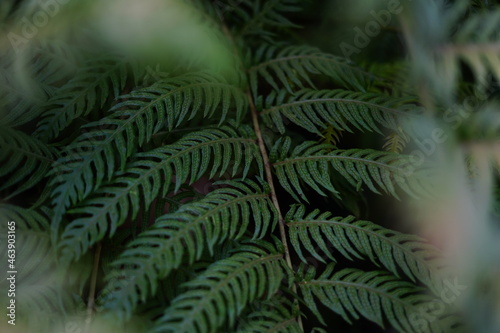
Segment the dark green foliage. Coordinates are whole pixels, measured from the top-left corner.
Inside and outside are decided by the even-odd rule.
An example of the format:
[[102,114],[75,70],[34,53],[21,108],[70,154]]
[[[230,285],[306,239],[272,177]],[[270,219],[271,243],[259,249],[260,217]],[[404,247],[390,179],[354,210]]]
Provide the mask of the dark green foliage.
[[[254,159],[259,160],[258,149],[253,140],[245,136],[238,137],[249,133],[238,133],[229,127],[217,129],[191,133],[175,144],[160,147],[149,152],[138,153],[135,160],[127,165],[124,172],[118,173],[114,181],[101,187],[93,195],[70,210],[68,214],[81,214],[85,216],[74,220],[66,227],[62,235],[59,245],[62,249],[64,261],[69,261],[79,258],[92,245],[103,238],[109,231],[109,236],[113,235],[115,231],[125,220],[129,216],[133,219],[137,216],[141,203],[146,210],[153,200],[159,195],[167,196],[172,181],[175,174],[175,193],[179,190],[181,184],[189,180],[190,184],[201,178],[208,170],[208,166],[212,163],[209,178],[213,178],[217,172],[221,175],[228,171],[229,163],[234,156],[236,162],[230,171],[233,177],[236,173],[241,163],[244,167],[242,174],[246,175]],[[57,228],[52,231],[57,233]]]
[[[305,43],[297,28],[308,19],[299,12],[307,5],[298,0],[218,1],[173,1],[193,15],[202,28],[214,29],[216,49],[230,64],[217,64],[230,74],[201,68],[205,54],[195,54],[195,59],[152,63],[141,58],[130,60],[104,47],[101,52],[85,51],[63,43],[37,42],[21,60],[12,53],[1,55],[0,191],[5,195],[0,204],[1,219],[17,221],[19,251],[24,275],[19,282],[29,309],[42,314],[52,311],[44,327],[31,323],[40,333],[62,331],[71,318],[102,320],[118,331],[199,333],[226,332],[325,332],[349,329],[324,326],[330,322],[350,324],[361,318],[400,332],[418,332],[425,325],[433,332],[454,332],[456,321],[447,308],[429,322],[420,309],[438,301],[427,294],[430,290],[440,297],[447,271],[439,250],[418,236],[391,230],[394,224],[378,225],[389,205],[379,203],[425,197],[430,193],[428,171],[407,154],[415,139],[403,126],[423,116],[419,109],[435,96],[422,100],[417,96],[425,87],[408,86],[410,62],[401,60],[363,65]],[[499,20],[497,13],[467,13],[457,4],[454,18],[446,16],[449,23],[469,14],[471,18],[460,27],[450,24],[450,39],[492,43]],[[452,57],[469,61],[475,77],[482,78],[499,60],[484,52],[454,52]],[[473,116],[478,125],[489,125],[488,134],[494,135],[498,127],[487,112]],[[10,18],[12,6],[0,5],[0,18]],[[84,39],[94,46],[104,42],[90,33]],[[37,89],[25,94],[27,80]],[[15,17],[29,9],[21,5]],[[91,327],[96,332],[116,330]],[[0,260],[8,256],[2,246]],[[24,69],[19,79],[15,67]],[[37,279],[45,279],[38,289]]]
[[281,115],[295,124],[313,133],[321,135],[321,131],[330,126],[338,130],[352,131],[352,126],[361,131],[373,131],[381,133],[379,126],[394,129],[398,128],[398,122],[415,114],[404,112],[404,105],[410,111],[413,105],[405,103],[411,102],[412,98],[393,98],[380,94],[367,94],[342,90],[323,90],[319,91],[308,89],[304,89],[290,96],[285,90],[270,93],[267,97],[261,113],[265,122],[269,126],[275,125],[280,133],[285,133],[285,126]]
[[257,36],[270,41],[277,35],[269,28],[275,28],[286,29],[300,27],[288,19],[284,14],[296,12],[301,10],[301,0],[259,0],[255,1],[247,0],[241,0],[236,6],[230,7],[225,7],[226,10],[230,10],[231,16],[234,20],[239,25],[236,30],[236,35],[243,37]]
[[39,123],[35,135],[45,141],[50,141],[56,138],[60,135],[61,131],[68,127],[75,118],[87,116],[89,113],[103,107],[112,92],[116,98],[124,88],[127,78],[127,65],[116,59],[110,59],[93,59],[82,67],[73,79],[59,89],[46,103],[41,121]]
[[[421,309],[428,308],[433,299],[425,295],[419,294],[420,289],[409,283],[400,280],[387,272],[379,271],[366,272],[355,269],[345,269],[334,273],[334,265],[329,265],[323,273],[317,277],[313,268],[308,271],[299,285],[305,301],[318,318],[323,321],[322,317],[318,310],[315,300],[316,299],[333,311],[339,314],[346,320],[358,319],[360,315],[384,328],[385,317],[393,327],[402,332],[420,332],[425,326],[428,332],[450,332],[456,323],[456,318],[448,316],[434,320],[428,320]],[[444,308],[444,304],[439,304]]]
[[[304,206],[300,205],[292,208],[288,213],[286,219],[291,242],[303,262],[307,263],[303,253],[302,248],[306,249],[308,253],[318,260],[324,262],[326,258],[335,261],[331,249],[333,248],[349,260],[368,259],[378,266],[382,266],[393,274],[400,276],[402,272],[413,281],[417,279],[438,294],[442,289],[439,278],[435,275],[439,270],[439,263],[432,263],[432,259],[439,259],[439,251],[431,245],[425,244],[424,240],[418,237],[389,230],[368,221],[356,221],[352,216],[344,218],[332,216],[330,212],[322,213],[316,210],[306,215]],[[321,249],[322,257],[317,249]]]
[[320,74],[329,77],[335,82],[349,89],[351,88],[364,92],[368,84],[375,78],[373,75],[354,65],[344,58],[325,53],[315,48],[305,46],[267,45],[265,44],[255,51],[255,55],[252,60],[253,64],[248,70],[249,74],[250,86],[255,96],[258,96],[259,79],[262,79],[278,91],[282,85],[287,89],[287,91],[293,94],[293,87],[303,88],[307,86],[313,87],[315,86],[311,79],[312,74]]
[[378,187],[385,192],[397,197],[395,184],[409,194],[425,193],[422,183],[423,179],[413,172],[412,164],[408,156],[367,149],[335,150],[328,152],[336,147],[314,142],[306,142],[296,147],[290,155],[289,150],[291,146],[291,141],[288,137],[283,140],[279,139],[271,153],[271,159],[281,185],[298,201],[300,196],[304,201],[308,201],[300,185],[300,179],[321,195],[325,195],[323,189],[340,196],[339,192],[335,189],[329,179],[331,167],[339,173],[353,186],[358,190],[364,185],[374,192],[379,193]]
[[14,196],[38,184],[46,175],[58,153],[51,147],[21,131],[8,127],[0,126],[0,131],[3,133],[0,137],[0,145],[2,148],[0,151],[0,177],[6,179],[0,186],[0,192],[11,188],[10,196]]
[[[191,264],[200,259],[204,250],[208,247],[212,253],[215,246],[220,244],[229,239],[236,240],[242,237],[246,232],[252,217],[255,222],[254,238],[261,238],[274,228],[277,222],[277,214],[269,199],[268,194],[264,192],[254,183],[247,181],[249,187],[242,182],[229,182],[222,184],[226,187],[211,192],[204,199],[183,205],[173,213],[166,214],[158,218],[152,227],[144,232],[127,246],[127,248],[112,265],[116,270],[106,279],[110,280],[108,288],[110,292],[105,301],[105,308],[116,311],[122,307],[126,316],[130,316],[131,311],[140,299],[144,302],[149,294],[155,294],[157,287],[157,280],[165,278],[172,270],[177,268],[185,262]],[[184,261],[184,255],[189,258]]]
[[296,315],[290,310],[294,308],[293,304],[284,297],[280,297],[254,304],[249,314],[243,317],[235,332],[240,333],[269,332],[287,332],[294,333],[303,332],[295,319]]
[[206,271],[184,285],[187,291],[173,300],[172,304],[158,321],[154,332],[211,332],[222,326],[226,321],[231,325],[235,324],[237,316],[241,313],[245,306],[259,297],[271,298],[278,289],[285,275],[286,267],[281,254],[271,244],[264,242],[259,242],[254,245],[250,243],[244,244],[235,250],[234,254],[227,258],[218,261],[208,267]]

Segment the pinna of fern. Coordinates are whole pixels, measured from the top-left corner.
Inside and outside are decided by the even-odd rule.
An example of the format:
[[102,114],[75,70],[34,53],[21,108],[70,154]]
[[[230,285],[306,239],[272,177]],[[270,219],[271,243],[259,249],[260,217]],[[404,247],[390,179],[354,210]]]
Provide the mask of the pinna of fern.
[[[157,148],[152,151],[137,154],[136,159],[127,165],[124,172],[119,173],[113,181],[97,190],[93,195],[68,211],[71,214],[85,214],[85,216],[74,220],[64,230],[59,243],[59,247],[63,254],[64,261],[68,262],[78,258],[84,253],[96,242],[104,238],[107,233],[111,236],[130,214],[134,219],[137,215],[142,203],[147,208],[155,198],[161,194],[166,195],[171,187],[170,183],[175,174],[175,182],[174,191],[178,190],[182,184],[188,180],[192,183],[202,177],[211,165],[210,178],[214,177],[217,172],[220,176],[229,169],[229,163],[234,155],[237,162],[232,166],[232,176],[236,174],[240,165],[244,167],[242,172],[243,176],[247,174],[254,160],[263,168],[258,150],[253,140],[248,137],[240,137],[239,135],[251,135],[248,129],[241,127],[238,132],[229,127],[224,127],[220,129],[206,130],[188,134],[177,143]],[[53,232],[59,231],[55,228]]]
[[256,184],[249,180],[237,182],[234,181],[223,183],[224,187],[211,192],[204,199],[183,205],[174,213],[169,213],[159,217],[151,228],[145,231],[136,239],[129,244],[126,250],[111,264],[115,269],[107,278],[108,282],[106,298],[102,300],[104,308],[111,309],[119,316],[129,317],[134,307],[138,304],[139,300],[146,301],[148,295],[156,292],[157,281],[166,277],[173,270],[184,264],[192,264],[201,257],[206,248],[213,252],[215,246],[221,244],[227,240],[237,240],[246,234],[251,222],[254,228],[253,238],[262,238],[277,225],[277,214],[267,194]]

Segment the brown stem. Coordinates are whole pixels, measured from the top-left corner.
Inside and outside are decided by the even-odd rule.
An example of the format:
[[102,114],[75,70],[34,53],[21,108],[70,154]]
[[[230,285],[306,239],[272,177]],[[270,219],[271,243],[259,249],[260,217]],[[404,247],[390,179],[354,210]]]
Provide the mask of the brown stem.
[[266,178],[268,184],[270,188],[270,193],[272,201],[278,213],[279,221],[279,227],[281,239],[285,249],[285,258],[287,263],[290,268],[292,268],[292,266],[287,238],[286,237],[286,233],[284,220],[281,212],[275,189],[272,175],[271,166],[260,128],[260,124],[258,118],[258,114],[254,105],[253,100],[249,92],[246,93],[248,98],[251,111],[253,125],[257,138],[258,145],[263,159]]
[[[292,261],[291,260],[286,231],[285,228],[285,222],[278,201],[276,191],[274,185],[270,162],[264,142],[261,129],[260,130],[259,116],[254,104],[253,99],[249,91],[247,91],[247,97],[250,107],[253,125],[257,138],[258,145],[263,159],[265,173],[267,182],[270,188],[270,195],[273,203],[278,213],[280,237],[284,247],[284,254],[287,265],[293,271]],[[301,317],[299,313],[297,321],[302,331],[303,331],[303,326]],[[293,292],[297,295],[297,287],[295,282],[292,287]],[[298,307],[298,302],[295,303]]]
[[[271,168],[272,168],[264,142],[261,129],[260,130],[259,115],[255,106],[254,101],[249,90],[246,93],[250,109],[254,130],[256,134],[258,144],[263,160],[266,178],[266,180],[270,188],[270,194],[273,204],[278,212],[280,236],[285,251],[284,256],[287,264],[291,271],[293,271],[292,261],[291,260],[284,220],[281,211],[275,190]],[[239,65],[243,71],[245,70],[235,42],[233,37],[227,26],[222,21],[221,27],[224,34],[231,43],[233,52],[239,61]],[[300,312],[296,319],[301,331],[304,331]],[[297,287],[295,282],[292,287],[292,291],[297,295]],[[299,308],[299,303],[295,299],[295,305]]]

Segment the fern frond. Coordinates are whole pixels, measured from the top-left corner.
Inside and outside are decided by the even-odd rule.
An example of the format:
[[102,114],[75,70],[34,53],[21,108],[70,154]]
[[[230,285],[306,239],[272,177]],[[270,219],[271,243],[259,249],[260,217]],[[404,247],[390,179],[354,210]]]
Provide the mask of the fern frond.
[[240,323],[234,333],[268,333],[272,332],[283,333],[301,333],[303,332],[296,319],[297,315],[292,310],[294,305],[284,297],[274,297],[271,300],[259,302],[254,306],[255,310],[251,312],[239,321]]
[[40,113],[39,109],[41,104],[45,103],[47,99],[47,95],[39,91],[32,92],[31,94],[26,94],[20,86],[15,81],[4,69],[0,69],[0,123],[5,126],[15,127],[26,123],[38,117]]
[[[428,332],[453,332],[452,326],[456,324],[456,319],[444,313],[445,304],[422,293],[423,289],[412,284],[400,280],[389,273],[382,271],[365,272],[357,269],[344,269],[334,274],[334,265],[329,265],[323,273],[316,278],[314,268],[309,270],[303,280],[298,283],[305,302],[311,311],[324,323],[323,319],[317,307],[315,298],[324,305],[341,316],[347,322],[352,323],[352,319],[359,319],[360,315],[384,328],[386,320],[397,330],[401,332],[422,332],[423,327]],[[437,311],[435,302],[438,302],[441,312]],[[428,313],[429,309],[435,309],[436,313]]]
[[[210,178],[223,174],[230,169],[230,162],[234,158],[231,172],[233,176],[238,172],[239,167],[243,164],[242,176],[246,176],[253,162],[256,161],[262,171],[262,163],[258,148],[253,139],[249,137],[251,131],[246,132],[242,129],[239,133],[226,125],[221,128],[190,133],[176,143],[158,148],[151,151],[137,154],[135,160],[129,163],[125,172],[119,174],[115,180],[95,191],[94,195],[69,211],[70,214],[84,214],[71,222],[64,230],[60,244],[65,262],[77,259],[95,243],[103,238],[108,231],[111,236],[128,216],[135,219],[142,205],[146,210],[153,200],[159,195],[165,196],[171,188],[171,182],[175,174],[175,192],[190,178],[191,183],[202,177],[208,171],[211,162]],[[58,230],[54,229],[53,237],[57,237]]]
[[57,154],[56,150],[36,139],[22,132],[9,127],[0,126],[0,178],[9,177],[0,186],[0,191],[15,187],[8,195],[12,197],[38,184],[46,175]]
[[336,130],[332,125],[328,125],[322,132],[322,137],[319,142],[324,144],[328,144],[332,146],[336,146],[339,142],[341,138],[343,135],[343,131],[341,130]]
[[237,317],[248,304],[259,298],[270,299],[278,289],[286,272],[282,254],[270,244],[262,241],[242,245],[235,254],[226,259],[220,260],[209,266],[207,270],[191,281],[185,284],[186,292],[178,296],[166,310],[163,316],[157,321],[153,332],[191,333],[204,332],[216,332],[218,328],[227,323],[234,325]]
[[368,221],[356,221],[353,216],[345,217],[333,217],[330,212],[321,213],[318,209],[306,215],[305,207],[301,205],[294,205],[287,214],[285,219],[289,230],[290,240],[295,250],[303,262],[308,263],[301,249],[305,249],[308,253],[321,262],[325,262],[325,256],[331,260],[335,261],[332,250],[336,250],[349,260],[362,259],[368,259],[378,266],[382,265],[389,271],[399,277],[402,272],[414,282],[419,281],[423,283],[438,294],[441,290],[442,282],[438,277],[438,258],[441,257],[438,250],[417,236],[405,234],[384,228]]
[[39,106],[46,102],[47,98],[46,94],[33,94],[26,96],[20,88],[2,71],[0,71],[0,123],[3,125],[9,125],[10,127],[14,127],[22,125],[34,119],[40,115]]
[[16,226],[24,230],[30,230],[43,232],[48,231],[50,227],[50,223],[48,218],[45,213],[43,208],[39,210],[29,209],[24,208],[19,206],[8,204],[4,204],[0,203],[0,217],[5,221],[16,221]]
[[371,74],[351,64],[347,59],[322,52],[319,49],[307,46],[301,46],[265,45],[258,49],[255,53],[254,65],[248,69],[250,86],[255,96],[258,95],[258,85],[259,78],[262,78],[276,90],[280,90],[283,86],[290,94],[295,90],[291,86],[305,88],[304,81],[311,87],[315,87],[311,79],[311,75],[318,74],[324,75],[330,78],[336,83],[348,89],[352,89],[361,91],[365,91],[370,83],[374,78]]
[[338,196],[338,192],[334,187],[330,179],[332,169],[336,171],[347,180],[350,184],[358,189],[364,185],[374,192],[380,194],[378,188],[397,198],[396,185],[410,195],[415,196],[419,194],[426,193],[423,186],[424,179],[416,174],[409,173],[412,164],[407,156],[368,149],[335,150],[327,153],[332,146],[309,141],[297,146],[290,155],[291,140],[288,136],[285,140],[278,140],[270,155],[280,184],[299,202],[299,197],[306,201],[307,199],[300,185],[300,180],[302,180],[319,194],[325,196],[324,189]]
[[207,246],[212,253],[215,245],[227,239],[239,239],[245,234],[251,221],[254,228],[253,238],[260,238],[272,231],[278,220],[276,211],[267,193],[252,181],[246,179],[245,183],[233,181],[222,183],[226,187],[214,190],[203,199],[183,205],[177,211],[160,216],[151,228],[143,233],[128,245],[126,249],[112,265],[116,270],[107,277],[109,293],[104,300],[104,308],[112,310],[121,318],[128,318],[139,301],[145,302],[147,297],[155,293],[157,288],[157,281],[166,277],[172,270],[177,268],[185,261],[183,257],[188,256],[187,263],[192,264],[199,259]]
[[257,36],[271,42],[275,34],[271,29],[299,28],[299,26],[291,22],[284,14],[296,12],[301,10],[301,0],[259,0],[255,1],[247,0],[241,0],[237,6],[227,5],[224,9],[231,13],[230,18],[236,22],[241,26],[236,29],[236,36],[240,36],[244,37],[251,36]]
[[337,129],[352,132],[351,125],[362,131],[372,131],[381,133],[379,125],[392,129],[398,129],[398,120],[410,117],[412,113],[404,112],[401,108],[410,109],[414,106],[408,103],[414,100],[410,98],[397,98],[375,93],[364,93],[341,90],[318,90],[304,89],[290,96],[286,90],[274,91],[267,95],[261,114],[266,125],[270,126],[274,125],[281,133],[285,133],[285,127],[281,115],[295,124],[302,127],[311,132],[322,136],[321,131],[330,125]]
[[77,70],[82,61],[81,50],[76,47],[61,40],[52,39],[42,40],[30,42],[29,49],[24,52],[28,53],[19,58],[19,54],[13,54],[13,61],[18,63],[12,65],[17,68],[26,67],[27,72],[32,76],[30,79],[41,85],[44,90],[49,92],[49,89],[55,88],[61,85],[61,82],[67,82],[72,76],[76,74]]
[[496,80],[500,80],[500,59],[498,55],[500,39],[498,33],[500,26],[500,9],[497,8],[472,14],[464,20],[460,20],[460,25],[453,35],[451,43],[444,46],[443,50],[445,55],[450,55],[454,56],[456,62],[454,66],[460,67],[460,60],[464,61],[469,65],[477,80],[477,83],[482,84],[486,82],[489,75],[492,74]]
[[368,66],[369,71],[381,79],[375,81],[376,90],[386,93],[388,95],[396,97],[415,96],[417,95],[416,87],[412,84],[411,79],[412,76],[410,64],[404,60],[399,62],[379,63],[375,63]]
[[[60,82],[67,81],[76,69],[78,56],[70,46],[62,42],[53,40],[47,41],[36,41],[32,40],[28,50],[24,51],[21,57],[16,51],[8,52],[1,58],[0,77],[0,101],[5,106],[4,113],[0,118],[2,124],[16,127],[36,119],[43,111],[41,106],[45,104]],[[24,70],[19,71],[20,67]]]
[[[44,211],[37,211],[6,204],[0,204],[0,216],[4,222],[0,224],[0,243],[4,245],[0,249],[0,259],[7,264],[12,257],[11,248],[7,244],[14,244],[15,256],[14,269],[9,269],[17,271],[15,283],[16,283],[15,297],[18,310],[17,320],[27,323],[32,331],[43,331],[42,327],[50,327],[58,322],[67,309],[73,309],[74,304],[71,294],[63,288],[65,275],[63,271],[57,267],[55,254],[50,244],[49,221]],[[12,234],[8,233],[8,226],[7,221],[15,221],[15,243],[10,242]],[[0,289],[8,290],[9,281],[4,278],[0,282]],[[42,316],[43,320],[37,320],[33,322],[26,317],[29,316]],[[6,292],[0,299],[4,303],[9,302]]]
[[396,153],[400,153],[403,151],[410,140],[409,136],[403,131],[399,128],[399,130],[398,131],[394,131],[388,135],[385,139],[386,142],[384,143],[383,147],[386,151]]
[[222,81],[216,81],[214,77],[207,74],[195,74],[163,81],[150,87],[139,89],[123,97],[123,101],[111,108],[112,115],[84,127],[88,132],[83,134],[73,143],[68,146],[63,157],[60,157],[51,173],[53,177],[49,184],[53,187],[54,221],[56,226],[69,206],[84,199],[105,180],[110,180],[115,170],[124,168],[127,158],[135,152],[137,145],[141,146],[150,140],[151,136],[166,126],[170,129],[179,125],[186,117],[191,118],[202,109],[205,116],[212,117],[217,109],[222,123],[231,106],[235,105],[237,118],[241,118],[246,107],[246,97],[242,91]]
[[103,107],[105,103],[110,97],[110,93],[114,91],[114,97],[118,97],[127,82],[129,67],[127,63],[115,58],[100,58],[91,60],[83,66],[77,75],[61,88],[47,101],[46,110],[44,112],[35,132],[35,136],[44,141],[50,141],[58,137],[62,131],[68,127],[76,118],[87,115],[92,112]]

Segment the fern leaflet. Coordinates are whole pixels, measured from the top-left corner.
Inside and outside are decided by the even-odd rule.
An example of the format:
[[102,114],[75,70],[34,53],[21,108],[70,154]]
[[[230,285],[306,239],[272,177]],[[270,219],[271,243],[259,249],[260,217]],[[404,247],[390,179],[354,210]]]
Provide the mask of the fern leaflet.
[[283,15],[285,13],[298,12],[301,8],[299,0],[258,0],[256,1],[242,0],[238,5],[231,7],[231,18],[242,23],[242,26],[237,30],[236,35],[241,36],[258,36],[266,40],[271,41],[276,34],[266,28],[270,27],[277,28],[298,28],[299,26],[293,23]]
[[[350,323],[352,322],[352,318],[358,319],[360,315],[384,328],[386,319],[393,327],[402,332],[421,332],[424,326],[428,332],[451,332],[453,325],[457,324],[456,318],[449,316],[442,310],[446,308],[445,304],[421,293],[423,289],[398,279],[389,273],[382,271],[365,272],[357,269],[345,269],[335,273],[333,263],[320,275],[315,279],[315,269],[309,270],[303,280],[299,283],[299,287],[304,297],[304,301],[320,321],[324,322],[315,302],[315,297],[324,305]],[[441,312],[426,314],[427,309],[435,309],[432,302],[438,302]]]
[[268,301],[258,302],[253,306],[255,310],[251,312],[243,318],[234,333],[259,333],[264,332],[299,333],[303,332],[296,320],[296,316],[291,309],[293,309],[294,305],[284,297],[272,297],[274,298]]
[[192,117],[202,109],[205,116],[210,117],[220,108],[219,118],[223,121],[231,106],[235,105],[237,118],[241,117],[246,105],[245,95],[238,89],[226,83],[214,81],[213,77],[206,74],[195,74],[163,81],[147,88],[139,89],[123,97],[123,101],[111,108],[112,115],[84,127],[89,131],[83,134],[73,143],[68,146],[63,157],[58,160],[56,166],[50,173],[53,177],[49,184],[53,187],[54,221],[56,228],[69,206],[83,200],[105,180],[110,180],[118,164],[122,170],[128,157],[135,152],[137,143],[140,146],[149,141],[153,135],[166,126],[170,129],[176,126],[187,116]]
[[281,115],[295,124],[302,127],[311,132],[322,136],[322,131],[330,125],[339,130],[353,131],[348,124],[352,125],[362,131],[366,130],[381,133],[379,125],[392,129],[397,129],[399,120],[410,117],[412,113],[403,111],[402,108],[411,109],[414,105],[408,104],[413,98],[396,98],[374,93],[363,93],[340,90],[317,90],[305,89],[291,95],[285,90],[271,92],[266,98],[265,104],[261,112],[264,122],[269,126],[274,125],[281,134],[285,133],[285,128]]
[[[321,74],[329,77],[335,82],[349,89],[364,91],[374,77],[367,72],[353,65],[347,60],[341,57],[324,53],[315,48],[306,46],[287,46],[265,45],[256,51],[254,59],[254,65],[248,69],[250,86],[255,96],[258,96],[258,84],[259,78],[262,78],[276,90],[280,90],[280,85],[285,87],[289,93],[293,93],[292,85],[301,88],[305,88],[304,81],[310,86],[315,87],[310,76],[313,74]],[[275,76],[280,84],[276,83]]]
[[282,258],[282,254],[269,243],[259,241],[254,244],[245,244],[240,247],[235,254],[226,259],[220,260],[209,266],[206,271],[184,285],[187,291],[174,299],[171,305],[157,322],[153,332],[189,333],[206,332],[214,332],[226,322],[230,325],[234,325],[236,318],[248,304],[260,297],[271,298],[278,289],[285,274],[285,264]]
[[[238,133],[229,127],[225,126],[220,129],[208,130],[190,133],[174,144],[160,147],[149,152],[137,154],[135,160],[129,164],[125,172],[119,174],[115,180],[94,192],[93,196],[71,209],[68,214],[85,214],[74,220],[65,228],[59,245],[63,252],[63,261],[67,262],[79,258],[91,246],[103,238],[108,231],[110,236],[115,232],[116,228],[122,224],[130,213],[132,220],[136,217],[142,205],[146,210],[153,200],[159,195],[165,196],[169,191],[171,182],[175,174],[175,192],[190,178],[191,183],[202,177],[208,171],[211,161],[212,165],[209,177],[213,178],[217,172],[221,175],[226,172],[233,156],[235,160],[232,170],[233,177],[243,162],[244,168],[242,172],[244,178],[249,170],[252,162],[256,160],[262,171],[262,164],[257,146],[252,138],[244,137],[244,132]],[[53,230],[56,234],[52,236],[57,237],[58,230]]]
[[377,187],[399,199],[395,186],[396,184],[407,193],[414,196],[426,193],[423,182],[424,178],[410,172],[413,168],[410,159],[402,155],[367,149],[335,150],[328,153],[328,149],[335,148],[327,144],[319,145],[314,142],[305,142],[294,149],[291,155],[287,157],[291,144],[291,139],[287,137],[284,141],[279,139],[272,151],[270,156],[280,184],[299,202],[299,197],[306,201],[308,201],[300,185],[300,179],[321,195],[326,196],[322,188],[339,196],[330,179],[330,167],[339,173],[353,186],[359,190],[362,185],[366,185],[373,192],[380,193]]
[[76,75],[73,79],[61,88],[47,101],[46,110],[42,115],[42,119],[39,123],[34,135],[45,141],[50,141],[58,137],[62,131],[66,128],[77,118],[81,116],[86,116],[97,108],[102,108],[109,97],[109,93],[113,90],[115,98],[119,95],[123,89],[127,80],[128,64],[113,58],[100,58],[90,60]]
[[38,184],[46,175],[57,154],[56,150],[36,139],[18,130],[8,127],[0,126],[0,177],[9,177],[9,179],[4,181],[0,187],[0,191],[15,187],[12,191],[9,196],[12,197]]
[[[426,285],[438,295],[441,290],[442,281],[438,276],[438,260],[440,256],[437,249],[415,236],[404,234],[384,228],[368,221],[355,221],[353,216],[345,218],[335,217],[329,212],[321,213],[317,209],[306,215],[304,206],[296,205],[288,213],[285,219],[288,227],[291,243],[302,261],[306,263],[302,248],[319,261],[325,262],[323,255],[335,262],[331,249],[335,249],[350,260],[367,258],[376,265],[380,264],[396,276],[400,276],[401,270],[407,276],[414,281],[418,280]],[[320,254],[317,249],[322,250]]]
[[188,257],[188,263],[192,264],[201,257],[203,251],[207,246],[213,253],[214,246],[227,239],[235,240],[241,238],[247,230],[251,221],[254,228],[253,238],[260,238],[274,228],[277,222],[277,214],[267,194],[256,184],[248,180],[244,183],[233,181],[222,184],[227,187],[218,189],[210,193],[203,199],[183,205],[174,213],[168,213],[158,218],[152,228],[144,232],[136,239],[129,244],[127,248],[112,265],[116,270],[107,278],[108,284],[106,290],[110,291],[103,300],[105,308],[112,310],[116,313],[120,308],[124,318],[128,318],[131,312],[139,301],[145,302],[148,295],[156,292],[158,280],[164,278],[174,269],[178,268],[184,261],[184,256]]

